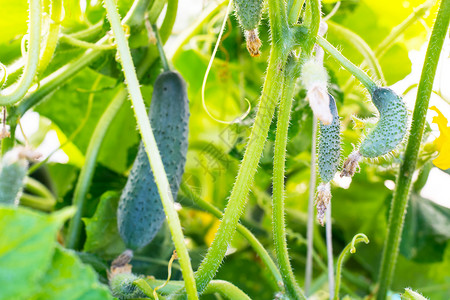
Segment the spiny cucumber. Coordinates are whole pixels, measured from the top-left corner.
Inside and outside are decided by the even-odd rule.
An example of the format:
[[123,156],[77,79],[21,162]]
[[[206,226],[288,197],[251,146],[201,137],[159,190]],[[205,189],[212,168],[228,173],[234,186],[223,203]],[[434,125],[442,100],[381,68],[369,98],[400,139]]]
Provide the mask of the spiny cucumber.
[[395,150],[398,145],[403,141],[407,131],[407,122],[408,116],[406,107],[401,97],[396,94],[393,90],[385,87],[376,87],[372,93],[372,100],[379,113],[379,117],[378,121],[365,137],[361,143],[359,149],[352,152],[345,163],[342,171],[341,176],[353,176],[359,166],[358,162],[362,157],[369,158],[377,158],[388,154]]
[[23,188],[24,182],[28,167],[28,162],[22,148],[18,147],[20,148],[15,148],[9,151],[3,156],[1,160],[0,171],[0,203],[3,204],[13,205],[18,206],[21,193]]
[[340,122],[335,100],[331,95],[329,95],[330,101],[329,103],[330,111],[333,117],[331,124],[325,125],[320,121],[319,153],[318,157],[319,169],[319,173],[322,181],[326,183],[331,181],[338,170],[341,152],[340,127]]
[[234,3],[236,15],[241,26],[244,30],[247,43],[247,48],[249,52],[252,56],[259,56],[260,54],[259,48],[261,47],[261,42],[258,36],[257,28],[260,22],[262,16],[262,12],[264,4],[264,0],[234,0]]
[[[169,71],[160,74],[155,82],[149,114],[150,121],[171,189],[172,195],[176,199],[182,176],[184,172],[188,143],[188,131],[189,109],[185,80],[176,72]],[[165,214],[144,147],[141,142],[137,156],[120,199],[117,216],[119,232],[127,247],[131,249],[136,249],[147,245],[156,235],[165,219]]]
[[331,199],[330,181],[333,179],[335,174],[338,170],[340,160],[341,150],[340,127],[340,121],[336,105],[335,100],[330,94],[329,96],[330,99],[329,104],[330,111],[333,117],[332,122],[328,125],[323,124],[323,122],[320,122],[320,133],[318,149],[318,164],[320,177],[322,181],[317,190],[317,192],[315,204],[317,208],[317,218],[323,227],[324,221],[325,213]]

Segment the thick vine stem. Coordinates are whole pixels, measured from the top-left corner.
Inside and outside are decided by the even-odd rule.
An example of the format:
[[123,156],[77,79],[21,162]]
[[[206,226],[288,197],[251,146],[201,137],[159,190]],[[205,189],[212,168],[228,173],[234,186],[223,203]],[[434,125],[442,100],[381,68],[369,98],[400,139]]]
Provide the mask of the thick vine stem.
[[32,84],[37,72],[39,62],[40,48],[41,21],[42,17],[42,13],[41,0],[30,0],[29,9],[29,40],[26,64],[23,74],[18,83],[10,89],[5,90],[5,93],[1,92],[0,95],[0,105],[5,106],[13,104],[22,99]]
[[319,37],[318,34],[320,25],[321,15],[321,5],[320,0],[309,0],[310,14],[310,20],[309,31],[307,39],[303,48],[302,49],[302,61],[307,60],[312,53],[314,46],[317,41],[315,40]]
[[332,56],[346,69],[362,83],[370,93],[376,88],[376,84],[366,73],[356,66],[344,56],[332,45],[323,37],[317,36],[317,43],[326,51]]
[[47,36],[45,40],[45,45],[40,57],[40,59],[37,71],[39,75],[43,73],[46,69],[50,62],[52,58],[58,42],[58,37],[61,25],[61,18],[63,6],[62,0],[51,0],[51,8],[49,24]]
[[[336,271],[336,281],[334,289],[334,300],[338,300],[339,298],[339,294],[341,279],[342,267],[345,260],[348,254],[349,253],[353,253],[352,254],[356,252],[356,248],[355,247],[357,243],[363,242],[368,245],[369,241],[369,240],[365,234],[359,233],[353,237],[353,238],[351,242],[344,248],[339,257],[337,262]],[[331,286],[330,289],[332,288]]]
[[384,300],[390,287],[394,273],[405,215],[411,187],[412,175],[416,167],[417,160],[424,129],[426,115],[432,90],[435,75],[442,47],[448,30],[450,18],[450,0],[442,0],[429,42],[426,54],[420,82],[419,84],[411,128],[404,156],[396,182],[396,186],[391,204],[386,242],[383,251],[379,276],[378,280],[379,284],[379,289],[377,295],[377,300]]
[[205,289],[216,273],[225,255],[236,229],[241,214],[246,204],[247,198],[264,146],[276,105],[280,96],[282,88],[284,75],[283,69],[287,58],[286,46],[283,42],[283,32],[279,30],[285,25],[287,26],[287,18],[283,0],[274,0],[268,2],[269,6],[270,25],[272,29],[272,43],[268,69],[265,80],[258,110],[243,159],[223,217],[213,242],[196,273],[197,287],[200,293]]
[[135,70],[128,43],[123,30],[114,0],[104,0],[108,18],[110,22],[117,45],[118,52],[123,69],[128,90],[133,106],[138,125],[154,176],[155,180],[167,218],[173,241],[179,257],[187,293],[189,299],[198,299],[195,281],[189,255],[184,240],[181,224],[173,202],[173,198],[170,187],[152,130],[146,111],[144,101],[142,96],[138,79]]
[[[264,247],[259,241],[252,233],[252,232],[243,225],[238,223],[237,230],[248,242],[251,246],[259,256],[263,262],[270,271],[278,287],[282,281],[282,277],[277,267],[273,261],[271,257]],[[223,213],[217,208],[212,204],[204,200],[197,195],[193,193],[186,183],[181,183],[181,190],[185,197],[190,200],[194,202],[196,206],[203,210],[208,212],[215,216],[217,219],[221,219],[223,217]]]
[[269,64],[257,115],[252,130],[245,154],[240,166],[239,171],[220,225],[216,234],[213,242],[199,268],[196,274],[198,289],[200,293],[204,290],[217,271],[221,263],[233,236],[241,214],[245,206],[250,187],[256,171],[262,152],[268,132],[269,128],[280,93],[283,82],[283,73],[281,69],[285,66],[279,61],[279,52],[272,48]]
[[285,287],[288,294],[291,299],[306,299],[296,280],[290,263],[286,239],[285,218],[285,209],[284,205],[285,195],[285,184],[284,180],[285,174],[285,168],[286,148],[287,144],[289,123],[295,85],[295,79],[299,76],[293,70],[298,61],[291,57],[288,60],[284,81],[285,83],[278,111],[278,115],[276,135],[274,150],[273,190],[273,199],[272,220],[274,241],[277,258]]

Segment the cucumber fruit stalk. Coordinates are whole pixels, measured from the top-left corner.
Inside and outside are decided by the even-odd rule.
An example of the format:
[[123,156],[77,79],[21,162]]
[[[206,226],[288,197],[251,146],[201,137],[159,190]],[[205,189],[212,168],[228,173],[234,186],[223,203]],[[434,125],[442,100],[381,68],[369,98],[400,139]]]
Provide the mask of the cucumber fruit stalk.
[[353,176],[359,169],[359,162],[363,157],[372,159],[388,155],[398,147],[405,137],[407,130],[407,122],[408,116],[406,107],[401,97],[396,94],[393,90],[385,87],[376,87],[372,93],[372,100],[379,113],[378,121],[362,141],[358,149],[352,152],[344,164],[343,170],[340,176]]
[[329,108],[333,118],[332,122],[328,125],[326,125],[322,122],[320,122],[320,133],[318,147],[318,162],[319,174],[322,182],[320,184],[317,190],[315,203],[317,210],[317,218],[322,227],[324,224],[325,213],[331,199],[330,182],[338,170],[340,159],[341,151],[340,122],[335,100],[330,94],[329,96]]
[[24,182],[28,167],[28,162],[27,158],[28,150],[22,147],[17,147],[5,153],[5,155],[1,158],[0,171],[0,204],[3,204],[17,206],[23,189]]
[[262,15],[263,4],[264,0],[234,0],[235,12],[239,22],[244,31],[245,36],[248,50],[251,56],[255,57],[260,55],[260,48],[262,44],[259,38],[257,28],[260,22]]
[[[159,75],[155,82],[149,114],[150,121],[158,147],[171,189],[173,199],[176,199],[184,170],[188,145],[188,132],[189,106],[185,81],[177,72],[169,71]],[[165,215],[158,191],[143,144],[141,143],[137,156],[120,199],[117,216],[119,233],[128,248],[134,250],[149,244],[161,227],[165,219]]]

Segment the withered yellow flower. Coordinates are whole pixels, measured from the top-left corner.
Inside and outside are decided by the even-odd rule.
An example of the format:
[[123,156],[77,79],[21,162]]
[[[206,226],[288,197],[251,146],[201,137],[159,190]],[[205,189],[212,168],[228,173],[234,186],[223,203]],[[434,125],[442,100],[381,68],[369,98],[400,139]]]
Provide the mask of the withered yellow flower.
[[447,118],[440,112],[436,106],[429,107],[430,109],[435,111],[438,115],[434,117],[432,122],[438,125],[440,133],[439,137],[434,140],[434,144],[436,148],[439,152],[439,156],[433,160],[434,165],[441,169],[445,170],[450,168],[450,127],[447,126],[448,122]]

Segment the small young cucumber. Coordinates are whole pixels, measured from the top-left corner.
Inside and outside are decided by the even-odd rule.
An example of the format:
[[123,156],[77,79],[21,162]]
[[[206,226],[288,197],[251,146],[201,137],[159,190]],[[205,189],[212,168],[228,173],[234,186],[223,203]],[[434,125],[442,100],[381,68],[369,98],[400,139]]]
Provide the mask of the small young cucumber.
[[130,273],[121,273],[116,275],[115,275],[110,279],[109,283],[113,296],[119,299],[126,299],[145,298],[146,296],[137,286],[132,283],[139,278],[137,275]]
[[234,0],[235,10],[237,16],[241,27],[245,30],[253,30],[257,28],[260,22],[262,15],[263,4],[264,0]]
[[[184,170],[188,145],[188,132],[189,106],[185,81],[177,72],[168,71],[159,75],[155,82],[149,114],[150,121],[171,189],[172,195],[175,200]],[[149,244],[161,227],[165,219],[165,214],[144,147],[141,142],[136,159],[120,199],[117,216],[119,232],[127,247],[134,250]]]
[[262,44],[259,38],[257,28],[260,22],[262,15],[263,5],[264,0],[234,0],[234,3],[236,15],[241,26],[244,30],[247,46],[247,48],[251,56],[256,57],[260,55],[260,48]]
[[320,132],[318,150],[318,165],[320,177],[322,181],[317,190],[315,205],[317,209],[317,218],[322,227],[324,224],[325,214],[331,199],[331,193],[330,182],[338,170],[341,152],[340,121],[335,100],[330,94],[329,96],[329,106],[332,117],[332,121],[329,125],[325,125],[321,120],[320,125]]
[[320,124],[319,151],[318,158],[319,172],[321,179],[324,183],[328,183],[333,179],[335,174],[338,170],[341,152],[340,123],[339,117],[335,101],[335,99],[329,94],[330,101],[329,103],[330,111],[333,117],[331,124],[325,126],[321,121]]
[[16,148],[9,151],[2,157],[0,167],[0,204],[14,205],[17,206],[20,198],[24,183],[24,180],[27,172],[28,166],[28,161],[21,153],[22,150],[20,148]]
[[379,87],[372,92],[372,100],[374,104],[379,112],[379,121],[362,142],[359,151],[361,155],[367,158],[375,158],[389,153],[395,149],[402,141],[407,131],[407,110],[402,98],[389,88]]

